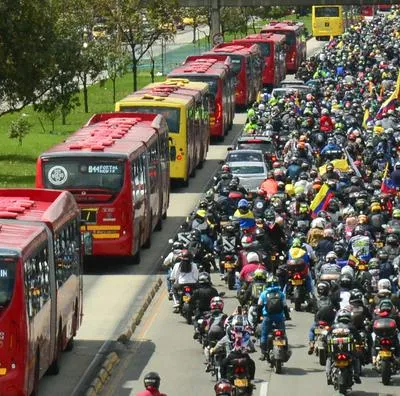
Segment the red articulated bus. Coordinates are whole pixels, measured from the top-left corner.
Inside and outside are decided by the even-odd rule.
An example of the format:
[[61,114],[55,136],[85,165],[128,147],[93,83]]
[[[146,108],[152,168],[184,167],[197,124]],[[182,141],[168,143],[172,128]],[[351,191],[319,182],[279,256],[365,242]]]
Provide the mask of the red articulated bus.
[[371,5],[367,6],[361,6],[360,9],[360,13],[363,20],[370,21],[375,16],[376,12],[376,6],[374,5]]
[[36,186],[70,191],[74,196],[82,212],[84,240],[92,240],[92,249],[85,248],[85,255],[126,257],[129,263],[138,263],[140,259],[140,246],[150,247],[152,230],[161,228],[162,217],[166,217],[166,210],[169,200],[169,166],[168,129],[164,116],[144,113],[125,113],[112,115],[96,115],[82,128],[69,137],[65,142],[57,145],[40,155],[37,162],[36,177]]
[[45,373],[59,374],[59,359],[62,351],[73,349],[73,340],[81,323],[82,313],[82,256],[80,226],[80,210],[72,195],[65,191],[58,191],[34,189],[0,189],[0,281],[1,285],[0,302],[0,349],[2,357],[0,363],[0,395],[23,395],[38,394],[39,380]]
[[186,61],[184,65],[176,68],[168,74],[168,78],[186,78],[191,81],[196,82],[204,82],[208,84],[210,97],[209,101],[210,105],[210,136],[222,140],[232,125],[231,115],[229,111],[229,99],[233,87],[229,87],[229,71],[228,67],[224,67],[219,65],[217,60],[204,58],[189,62]]
[[249,48],[239,45],[234,45],[231,43],[222,43],[202,55],[210,55],[217,54],[224,55],[226,58],[229,57],[233,67],[233,72],[236,78],[235,102],[237,107],[241,108],[246,107],[255,101],[259,92],[262,87],[262,72],[264,63],[262,60],[261,53],[259,47],[255,45]]
[[215,68],[219,67],[220,68],[227,71],[226,77],[223,81],[223,95],[227,97],[226,107],[228,108],[228,121],[229,129],[231,129],[233,124],[233,120],[235,116],[235,91],[236,79],[235,75],[233,71],[233,65],[230,58],[223,55],[214,54],[208,55],[200,54],[202,55],[192,55],[187,57],[184,64],[195,61],[199,59],[212,59],[217,61],[214,65]]
[[253,34],[241,39],[234,40],[232,44],[242,45],[246,47],[249,47],[256,44],[260,47],[262,57],[264,58],[264,66],[262,78],[263,85],[271,88],[279,86],[280,82],[285,79],[286,75],[285,52],[285,35],[267,33],[269,34]]
[[270,23],[262,28],[261,33],[271,33],[282,34],[286,36],[286,68],[287,72],[296,72],[301,63],[306,60],[306,56],[307,49],[305,29],[304,24],[300,22],[290,21],[271,21]]

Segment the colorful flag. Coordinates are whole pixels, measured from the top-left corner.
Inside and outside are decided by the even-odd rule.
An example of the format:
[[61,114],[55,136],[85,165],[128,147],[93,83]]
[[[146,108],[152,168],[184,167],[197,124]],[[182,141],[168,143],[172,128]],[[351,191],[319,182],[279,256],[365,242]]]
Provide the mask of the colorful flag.
[[372,120],[373,120],[373,118],[370,113],[369,109],[367,108],[364,113],[363,121],[362,123],[362,127],[365,128],[367,127],[367,123]]
[[396,194],[397,190],[395,185],[388,174],[389,168],[389,163],[387,163],[385,169],[382,180],[381,187],[381,192],[388,194]]
[[[345,172],[349,171],[349,164],[347,160],[348,159],[336,159],[329,162],[334,166],[334,169],[338,170],[341,172]],[[321,176],[325,174],[326,172],[326,164],[320,167],[319,168],[319,172]]]
[[310,209],[312,210],[312,214],[310,215],[314,218],[317,217],[318,213],[322,210],[326,209],[330,201],[334,196],[334,194],[329,185],[325,183],[320,189],[317,194],[312,201],[310,205]]
[[400,97],[400,74],[399,72],[398,76],[395,89],[392,93],[385,101],[381,106],[377,113],[375,117],[376,119],[380,119],[384,113],[386,113],[389,109],[393,109],[395,107],[395,103]]

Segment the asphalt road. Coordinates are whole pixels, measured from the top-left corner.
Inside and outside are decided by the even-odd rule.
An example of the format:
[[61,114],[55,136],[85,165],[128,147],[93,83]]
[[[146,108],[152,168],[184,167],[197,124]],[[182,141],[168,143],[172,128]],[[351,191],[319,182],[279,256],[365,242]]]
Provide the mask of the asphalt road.
[[[225,158],[227,146],[232,143],[242,128],[245,118],[244,114],[236,114],[233,129],[226,138],[224,143],[211,146],[203,170],[198,170],[195,178],[191,179],[189,188],[172,190],[168,219],[163,224],[163,231],[153,234],[152,249],[142,251],[142,260],[139,266],[126,266],[116,262],[105,261],[92,263],[86,267],[84,278],[84,314],[83,323],[76,338],[75,348],[72,352],[63,354],[60,375],[52,377],[48,376],[43,378],[40,384],[40,395],[53,396],[56,389],[58,396],[80,395],[91,380],[95,368],[93,362],[97,357],[99,362],[108,352],[118,348],[115,341],[126,327],[129,319],[140,306],[141,300],[146,294],[146,289],[155,278],[154,272],[159,268],[160,257],[167,247],[169,238],[173,236],[176,230],[198,201],[221,159]],[[210,394],[211,385],[208,374],[203,373],[200,347],[193,342],[190,328],[179,323],[179,318],[172,314],[164,293],[160,293],[147,315],[152,315],[150,322],[145,320],[140,330],[135,334],[136,340],[122,353],[124,357],[110,386],[112,394],[108,388],[103,392],[109,395],[129,394],[129,383],[132,390],[142,374],[152,368],[157,369],[168,378],[169,385],[164,381],[166,388],[171,395]],[[309,43],[309,56],[322,45],[312,39]],[[307,331],[301,331],[297,344],[304,345]],[[183,392],[178,385],[184,376],[188,392]],[[124,369],[125,363],[130,357],[133,361]],[[274,383],[265,378],[272,390]],[[183,352],[176,354],[184,344]],[[290,363],[296,360],[296,351]],[[196,391],[204,386],[204,392]],[[261,389],[267,389],[265,383]],[[165,367],[166,371],[159,369]],[[176,380],[173,373],[177,375]]]

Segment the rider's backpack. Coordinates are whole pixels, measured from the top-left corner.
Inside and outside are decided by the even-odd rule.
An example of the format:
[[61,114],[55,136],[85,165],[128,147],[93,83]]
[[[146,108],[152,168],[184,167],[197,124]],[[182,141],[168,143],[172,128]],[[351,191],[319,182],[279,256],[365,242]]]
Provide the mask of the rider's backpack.
[[281,293],[278,291],[274,292],[271,292],[267,294],[267,300],[266,307],[268,314],[277,314],[282,313],[283,309],[284,309],[283,302],[281,297]]

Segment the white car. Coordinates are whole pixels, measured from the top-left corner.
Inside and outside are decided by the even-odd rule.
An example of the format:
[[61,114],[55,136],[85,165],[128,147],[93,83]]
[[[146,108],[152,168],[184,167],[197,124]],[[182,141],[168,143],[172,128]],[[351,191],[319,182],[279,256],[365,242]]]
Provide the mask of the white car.
[[240,183],[247,191],[252,192],[256,192],[263,181],[267,178],[268,172],[267,166],[264,161],[255,162],[255,161],[238,162],[227,162],[227,164],[230,168],[233,175],[239,177]]

